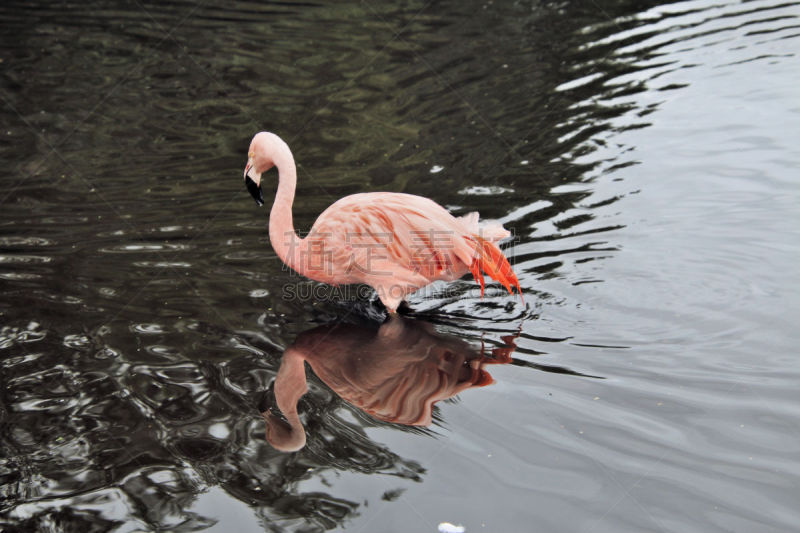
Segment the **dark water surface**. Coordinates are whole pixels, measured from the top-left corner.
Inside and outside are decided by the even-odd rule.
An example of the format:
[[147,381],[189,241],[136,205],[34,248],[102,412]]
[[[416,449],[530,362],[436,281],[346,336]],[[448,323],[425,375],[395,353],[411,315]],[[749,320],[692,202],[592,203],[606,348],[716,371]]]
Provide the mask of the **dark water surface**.
[[[780,0],[673,2],[412,2],[402,5],[174,1],[176,2],[2,2],[0,45],[0,295],[0,517],[3,531],[434,531],[444,521],[476,531],[795,532],[800,522],[800,88],[800,3]],[[267,242],[267,213],[254,205],[241,180],[249,138],[263,128],[285,137],[300,165],[294,223],[305,230],[334,199],[356,192],[384,190],[426,195],[461,215],[475,209],[513,229],[518,239],[508,249],[525,292],[526,306],[493,286],[483,301],[471,277],[413,296],[411,323],[473,354],[510,351],[511,361],[488,368],[495,384],[464,391],[435,405],[431,427],[403,426],[372,417],[343,400],[309,369],[309,392],[298,404],[308,443],[299,453],[281,453],[266,443],[262,416],[284,350],[308,331],[339,321],[375,333],[381,310],[368,295],[332,295],[284,270]]]

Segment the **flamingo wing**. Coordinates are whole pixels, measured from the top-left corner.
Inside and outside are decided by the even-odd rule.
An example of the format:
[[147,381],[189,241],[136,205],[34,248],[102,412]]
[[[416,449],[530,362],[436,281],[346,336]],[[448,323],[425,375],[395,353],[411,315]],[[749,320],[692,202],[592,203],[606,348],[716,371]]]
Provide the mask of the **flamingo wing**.
[[[510,291],[513,284],[521,294],[519,283],[506,258],[495,244],[479,235],[478,214],[473,212],[457,219],[440,205],[429,199],[415,195],[382,192],[357,194],[346,197],[334,203],[319,216],[311,233],[324,239],[335,272],[344,283],[363,282],[372,284],[371,277],[388,276],[404,280],[410,285],[421,287],[437,279],[448,280],[458,279],[469,269],[481,286],[481,295],[484,290],[483,272],[501,283]],[[494,238],[502,238],[509,234],[500,225],[490,227]]]
[[399,193],[363,193],[346,197],[333,204],[321,214],[314,225],[311,234],[324,239],[336,269],[352,273],[357,270],[363,274],[387,272],[377,268],[389,268],[394,275],[411,272],[416,281],[425,285],[437,279],[457,279],[474,260],[475,246],[467,235],[471,234],[463,221],[454,217],[442,207],[431,200],[417,196]]

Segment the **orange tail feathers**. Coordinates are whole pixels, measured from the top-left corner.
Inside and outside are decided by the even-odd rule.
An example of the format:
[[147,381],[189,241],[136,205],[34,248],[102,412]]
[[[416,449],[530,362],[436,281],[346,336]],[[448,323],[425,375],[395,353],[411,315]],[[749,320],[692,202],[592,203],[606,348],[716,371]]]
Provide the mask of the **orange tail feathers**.
[[507,259],[499,248],[495,244],[476,235],[471,237],[475,244],[475,258],[470,266],[470,270],[474,277],[481,284],[481,296],[483,299],[485,286],[484,278],[481,272],[484,272],[493,279],[499,282],[513,295],[512,284],[517,290],[524,304],[524,299],[518,279],[511,267]]

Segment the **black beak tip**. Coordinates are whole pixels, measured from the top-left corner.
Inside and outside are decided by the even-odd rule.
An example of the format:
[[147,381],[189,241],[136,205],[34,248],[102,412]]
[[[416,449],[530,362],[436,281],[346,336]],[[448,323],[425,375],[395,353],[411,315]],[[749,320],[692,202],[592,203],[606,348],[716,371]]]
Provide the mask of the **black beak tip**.
[[249,176],[245,178],[246,187],[255,200],[258,206],[262,206],[264,204],[262,192],[260,188]]

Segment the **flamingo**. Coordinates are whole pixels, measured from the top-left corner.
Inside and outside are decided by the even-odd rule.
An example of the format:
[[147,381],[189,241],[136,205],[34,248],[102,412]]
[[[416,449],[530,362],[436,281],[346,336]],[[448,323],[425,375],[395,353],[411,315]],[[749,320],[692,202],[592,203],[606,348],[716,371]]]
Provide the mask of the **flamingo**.
[[343,322],[320,326],[300,334],[284,352],[274,385],[275,402],[285,420],[270,410],[263,413],[267,441],[279,451],[294,452],[306,446],[306,434],[298,414],[298,401],[308,392],[304,362],[308,362],[315,374],[344,400],[379,420],[411,426],[429,426],[433,420],[433,407],[435,403],[454,396],[468,389],[493,384],[494,380],[484,367],[493,364],[509,364],[515,347],[516,335],[502,337],[507,346],[493,348],[490,355],[459,338],[437,332],[432,324],[391,314],[377,329]]
[[307,236],[300,239],[293,226],[292,213],[297,177],[294,158],[287,144],[273,132],[259,132],[252,139],[244,172],[245,185],[260,207],[263,203],[261,175],[275,166],[278,170],[278,186],[269,221],[269,235],[272,246],[280,259],[298,273],[314,280],[333,285],[363,283],[373,287],[389,313],[394,313],[407,296],[437,280],[451,281],[460,278],[469,271],[480,284],[482,298],[484,294],[484,273],[501,284],[513,295],[512,284],[523,299],[517,276],[496,244],[511,234],[497,222],[480,224],[477,211],[457,218],[433,200],[405,193],[375,192],[354,194],[338,200],[321,213]]

